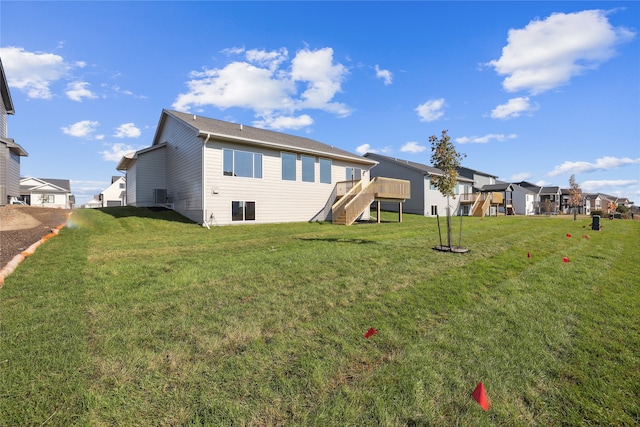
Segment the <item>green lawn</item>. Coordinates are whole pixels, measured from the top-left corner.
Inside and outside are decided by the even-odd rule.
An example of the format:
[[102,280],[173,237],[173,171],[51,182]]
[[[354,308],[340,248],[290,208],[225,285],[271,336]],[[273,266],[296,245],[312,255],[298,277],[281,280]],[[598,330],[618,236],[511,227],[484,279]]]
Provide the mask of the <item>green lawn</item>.
[[[0,292],[0,426],[223,425],[353,425],[634,425],[640,422],[640,223],[628,220],[604,221],[602,231],[590,231],[588,218],[463,218],[462,245],[472,249],[467,255],[432,251],[439,242],[436,220],[406,214],[401,225],[391,213],[383,213],[383,224],[361,224],[348,227],[317,223],[215,227],[210,230],[183,221],[173,213],[129,208],[75,210],[67,228],[43,245],[8,278]],[[479,381],[483,381],[492,406],[486,413],[470,396]],[[379,332],[366,340],[363,335],[371,326]],[[458,220],[453,221],[456,244]]]

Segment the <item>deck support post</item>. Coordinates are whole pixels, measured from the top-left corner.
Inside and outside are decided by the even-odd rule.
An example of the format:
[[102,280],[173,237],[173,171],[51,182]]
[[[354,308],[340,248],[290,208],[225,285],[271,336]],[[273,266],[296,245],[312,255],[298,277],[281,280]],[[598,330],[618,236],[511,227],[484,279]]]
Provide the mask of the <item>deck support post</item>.
[[377,223],[380,223],[381,221],[381,202],[379,199],[377,202]]
[[399,213],[398,218],[400,223],[402,223],[402,207],[403,203],[401,202],[399,202],[399,211],[398,211]]

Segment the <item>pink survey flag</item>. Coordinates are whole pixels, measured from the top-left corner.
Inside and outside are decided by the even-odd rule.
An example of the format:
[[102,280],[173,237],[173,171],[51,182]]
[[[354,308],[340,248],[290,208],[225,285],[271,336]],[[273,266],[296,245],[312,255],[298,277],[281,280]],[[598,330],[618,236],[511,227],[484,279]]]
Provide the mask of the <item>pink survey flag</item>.
[[484,411],[488,411],[490,407],[490,403],[485,390],[483,383],[479,382],[475,390],[473,391],[472,396],[478,403],[482,407]]
[[369,328],[369,329],[364,335],[365,338],[368,339],[373,335],[377,334],[378,332],[377,330],[373,328]]
[[563,257],[562,260],[563,263],[569,263],[570,261],[568,257]]

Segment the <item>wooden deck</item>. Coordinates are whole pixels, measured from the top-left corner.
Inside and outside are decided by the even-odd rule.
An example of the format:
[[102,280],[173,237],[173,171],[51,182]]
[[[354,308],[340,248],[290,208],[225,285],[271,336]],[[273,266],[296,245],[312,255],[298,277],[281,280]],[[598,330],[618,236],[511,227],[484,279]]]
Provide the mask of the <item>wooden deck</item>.
[[362,181],[345,181],[336,183],[336,196],[338,199],[332,207],[332,223],[337,224],[348,225],[353,224],[360,215],[375,201],[395,201],[401,203],[410,198],[410,181],[381,177],[375,177],[370,182],[363,185]]

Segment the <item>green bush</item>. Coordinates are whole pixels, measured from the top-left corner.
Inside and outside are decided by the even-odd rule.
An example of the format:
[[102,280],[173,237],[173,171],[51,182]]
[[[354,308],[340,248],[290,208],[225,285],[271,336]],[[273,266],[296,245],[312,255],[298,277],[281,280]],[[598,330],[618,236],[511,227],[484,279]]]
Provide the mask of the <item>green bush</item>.
[[591,216],[595,216],[596,215],[601,216],[603,215],[603,211],[601,210],[592,210],[591,212]]

